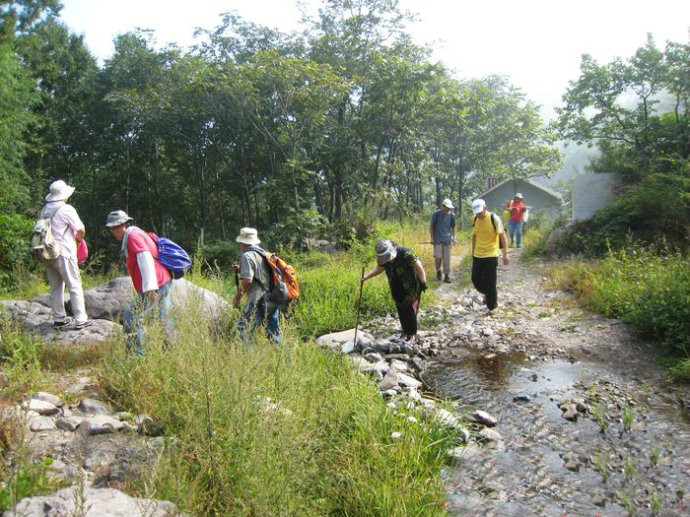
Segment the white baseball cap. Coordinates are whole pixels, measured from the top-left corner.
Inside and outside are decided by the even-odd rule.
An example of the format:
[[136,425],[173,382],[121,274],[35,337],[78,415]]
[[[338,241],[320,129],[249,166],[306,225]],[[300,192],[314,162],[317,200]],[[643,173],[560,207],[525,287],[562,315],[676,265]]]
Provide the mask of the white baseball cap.
[[486,202],[482,199],[477,199],[473,201],[472,205],[472,209],[474,214],[477,215],[483,212],[483,211],[486,207]]

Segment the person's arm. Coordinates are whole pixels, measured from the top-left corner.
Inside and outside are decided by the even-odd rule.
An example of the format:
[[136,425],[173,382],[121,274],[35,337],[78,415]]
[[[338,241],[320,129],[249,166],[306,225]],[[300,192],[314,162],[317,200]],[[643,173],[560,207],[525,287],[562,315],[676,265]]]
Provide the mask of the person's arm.
[[476,234],[473,234],[472,237],[472,242],[471,246],[472,256],[474,256],[476,241]]
[[422,263],[420,260],[416,260],[413,267],[422,287],[422,291],[426,290],[427,286],[426,274]]
[[79,243],[84,239],[85,235],[85,228],[83,228],[81,229],[76,231],[75,236],[76,242]]
[[502,246],[503,263],[505,266],[509,265],[508,248],[507,240],[506,237],[505,232],[501,232],[499,235],[499,239],[501,240]]
[[363,283],[368,280],[372,278],[377,276],[385,271],[385,269],[381,266],[377,265],[374,269],[362,276],[360,280],[362,284]]
[[142,277],[142,293],[143,291],[150,300],[155,300],[157,296],[156,292],[159,287],[156,272],[154,260],[152,254],[148,251],[143,251],[136,254],[137,263]]
[[452,216],[451,227],[451,242],[452,244],[456,242],[456,219],[454,215]]
[[233,301],[233,305],[239,309],[242,296],[250,291],[255,275],[254,263],[250,261],[247,255],[243,254],[240,260],[240,264],[233,266],[240,275],[240,280],[239,287]]

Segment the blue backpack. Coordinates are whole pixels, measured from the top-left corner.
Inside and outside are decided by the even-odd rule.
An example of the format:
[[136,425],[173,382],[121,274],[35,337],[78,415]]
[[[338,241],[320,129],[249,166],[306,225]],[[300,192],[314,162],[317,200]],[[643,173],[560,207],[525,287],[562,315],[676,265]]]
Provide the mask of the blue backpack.
[[159,237],[152,232],[148,232],[149,236],[156,242],[158,249],[158,259],[159,263],[169,270],[174,279],[178,279],[183,277],[185,273],[191,269],[192,263],[191,258],[185,250],[173,241],[163,237]]

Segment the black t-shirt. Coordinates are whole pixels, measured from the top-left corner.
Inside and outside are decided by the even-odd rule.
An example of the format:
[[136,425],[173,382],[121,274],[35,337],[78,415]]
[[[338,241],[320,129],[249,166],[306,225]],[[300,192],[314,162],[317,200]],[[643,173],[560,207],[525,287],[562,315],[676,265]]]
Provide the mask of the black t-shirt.
[[418,259],[416,255],[408,248],[398,245],[396,249],[397,254],[395,258],[382,266],[387,276],[393,299],[397,305],[405,305],[410,304],[418,297],[420,290],[420,285],[414,269],[414,266]]

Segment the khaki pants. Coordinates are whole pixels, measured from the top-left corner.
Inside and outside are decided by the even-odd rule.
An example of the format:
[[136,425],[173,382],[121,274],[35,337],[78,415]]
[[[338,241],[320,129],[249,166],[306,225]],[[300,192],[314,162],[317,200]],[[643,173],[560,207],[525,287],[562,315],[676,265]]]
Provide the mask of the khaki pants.
[[80,274],[76,258],[59,256],[59,257],[47,264],[46,265],[47,275],[51,288],[50,298],[53,318],[54,322],[61,322],[65,320],[66,316],[64,305],[64,288],[66,284],[70,293],[70,300],[72,309],[76,323],[82,323],[88,320],[85,308],[85,303]]
[[452,248],[452,244],[434,243],[434,257],[435,259],[436,271],[441,271],[441,266],[443,266],[443,271],[444,275],[450,275],[450,261]]

